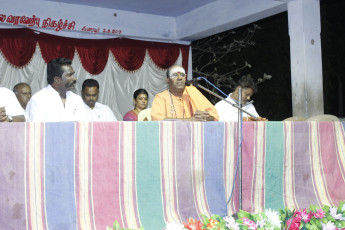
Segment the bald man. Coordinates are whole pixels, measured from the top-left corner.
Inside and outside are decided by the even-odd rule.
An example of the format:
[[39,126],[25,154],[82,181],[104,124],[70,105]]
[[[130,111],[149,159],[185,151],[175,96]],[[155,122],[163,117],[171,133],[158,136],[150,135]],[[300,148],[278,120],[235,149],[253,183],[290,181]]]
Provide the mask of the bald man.
[[20,104],[25,111],[27,104],[28,103],[30,99],[32,94],[31,91],[31,86],[26,83],[19,83],[14,86],[13,91],[15,94]]

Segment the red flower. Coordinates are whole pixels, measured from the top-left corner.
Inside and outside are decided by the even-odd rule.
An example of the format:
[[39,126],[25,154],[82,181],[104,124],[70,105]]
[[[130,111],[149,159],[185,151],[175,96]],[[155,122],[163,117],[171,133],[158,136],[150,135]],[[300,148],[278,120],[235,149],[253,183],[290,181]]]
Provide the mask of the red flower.
[[251,230],[255,230],[257,229],[256,225],[254,221],[247,219],[249,218],[243,217],[242,216],[243,224],[249,227],[247,228]]
[[185,228],[189,229],[190,230],[203,230],[203,225],[200,221],[200,220],[197,221],[191,218],[190,217],[187,221],[187,223],[184,223]]
[[213,229],[218,223],[218,221],[217,220],[209,219],[209,224],[207,224],[207,229]]
[[323,219],[321,218],[325,217],[325,211],[324,213],[322,209],[319,209],[315,214],[314,212],[314,217],[318,219]]
[[[300,214],[296,211],[293,216],[292,218],[287,221],[287,227],[289,227],[288,230],[299,230],[299,228],[302,218]],[[290,224],[291,222],[291,226]]]
[[307,213],[306,209],[303,209],[302,212],[299,212],[299,216],[300,215],[302,220],[306,223],[310,222],[311,216],[312,218],[312,214],[311,212]]

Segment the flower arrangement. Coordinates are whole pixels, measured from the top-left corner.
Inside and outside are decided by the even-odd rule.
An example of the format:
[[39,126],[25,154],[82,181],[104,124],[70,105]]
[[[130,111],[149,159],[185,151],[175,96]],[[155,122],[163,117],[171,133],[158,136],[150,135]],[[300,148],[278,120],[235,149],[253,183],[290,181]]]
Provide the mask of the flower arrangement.
[[[321,209],[319,206],[313,205],[308,209],[298,210],[291,210],[287,208],[278,212],[270,209],[268,209],[261,213],[254,214],[241,210],[233,216],[222,217],[218,215],[213,215],[209,217],[203,215],[201,220],[197,220],[190,218],[184,223],[168,223],[164,229],[165,230],[266,230],[264,229],[273,230],[296,230],[300,229],[311,230],[316,230],[320,229],[327,230],[345,230],[345,201],[340,202],[338,207],[323,206]],[[107,230],[122,230],[116,220],[113,227],[114,228],[107,227]],[[140,230],[145,230],[141,226]]]

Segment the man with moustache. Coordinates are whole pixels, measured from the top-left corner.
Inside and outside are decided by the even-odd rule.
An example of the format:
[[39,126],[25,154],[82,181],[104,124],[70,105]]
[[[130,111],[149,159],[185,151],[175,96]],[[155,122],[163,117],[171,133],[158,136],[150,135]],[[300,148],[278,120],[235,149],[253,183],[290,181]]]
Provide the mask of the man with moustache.
[[47,65],[47,76],[48,86],[33,95],[27,106],[26,110],[28,118],[28,121],[50,122],[69,121],[85,121],[87,120],[83,101],[81,97],[70,91],[75,88],[76,80],[75,73],[71,65],[71,60],[63,58],[58,58],[50,61]]
[[215,108],[207,99],[202,93],[193,86],[185,86],[186,79],[186,75],[185,71],[183,67],[178,65],[172,65],[167,71],[167,80],[169,87],[169,89],[157,94],[154,99],[152,103],[151,116],[153,120],[164,120],[175,119],[193,121],[213,121],[218,120],[218,116],[217,112]]
[[99,84],[97,80],[93,79],[86,79],[83,83],[81,93],[85,108],[87,116],[88,121],[117,121],[117,120],[114,114],[110,108],[106,105],[97,102],[99,93]]

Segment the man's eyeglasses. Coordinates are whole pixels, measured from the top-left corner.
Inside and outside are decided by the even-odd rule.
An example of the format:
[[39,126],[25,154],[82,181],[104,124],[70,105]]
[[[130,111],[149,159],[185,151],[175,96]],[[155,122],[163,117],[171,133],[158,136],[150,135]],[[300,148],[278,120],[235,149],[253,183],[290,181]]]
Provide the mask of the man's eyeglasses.
[[179,73],[175,73],[171,75],[170,74],[170,78],[175,78],[179,76],[180,75],[182,77],[186,77],[186,74],[184,73],[177,72]]

